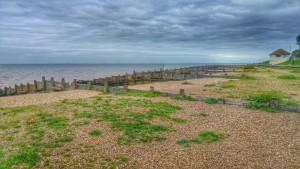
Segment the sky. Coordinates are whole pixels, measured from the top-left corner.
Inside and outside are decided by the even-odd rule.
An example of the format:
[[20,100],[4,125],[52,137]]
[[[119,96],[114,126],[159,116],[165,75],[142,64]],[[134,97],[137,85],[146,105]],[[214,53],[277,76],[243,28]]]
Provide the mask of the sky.
[[49,0],[45,1],[31,0],[0,0],[0,64],[43,63],[253,63],[267,60],[270,53],[279,48],[289,51],[297,48],[295,37],[300,33],[300,0],[294,0]]

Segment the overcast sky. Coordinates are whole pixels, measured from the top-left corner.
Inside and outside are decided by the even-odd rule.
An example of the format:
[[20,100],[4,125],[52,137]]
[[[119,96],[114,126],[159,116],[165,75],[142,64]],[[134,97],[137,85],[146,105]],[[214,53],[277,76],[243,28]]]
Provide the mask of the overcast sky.
[[49,0],[45,1],[31,0],[0,0],[0,63],[196,63],[210,63],[214,62],[231,63],[250,63],[262,61],[268,59],[268,54],[279,48],[283,48],[289,51],[290,44],[293,50],[297,47],[295,38],[300,32],[300,0],[294,0]]

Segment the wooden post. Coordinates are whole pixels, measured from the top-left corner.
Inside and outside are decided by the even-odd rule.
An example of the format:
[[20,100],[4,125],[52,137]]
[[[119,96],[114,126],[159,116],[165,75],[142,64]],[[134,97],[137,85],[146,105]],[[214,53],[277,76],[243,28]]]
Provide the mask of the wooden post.
[[50,80],[51,86],[51,87],[55,87],[55,82],[53,77],[52,76]]
[[136,79],[137,75],[136,77],[136,71],[134,69],[133,74],[134,85],[135,83],[136,85]]
[[128,91],[128,84],[126,82],[123,87],[124,90],[127,91]]
[[15,94],[18,94],[18,87],[16,83],[14,89],[15,87]]
[[9,94],[12,94],[12,88],[13,87],[9,86]]
[[23,92],[24,90],[24,86],[21,82],[20,87],[20,91]]
[[72,83],[72,87],[74,90],[78,88],[77,81],[77,79],[74,79]]
[[228,76],[226,72],[225,74],[225,78],[228,78]]
[[87,81],[87,90],[91,90],[92,88],[92,82],[91,81]]
[[47,87],[46,82],[44,75],[42,78],[42,90],[45,91],[46,91],[46,85]]
[[109,79],[105,78],[104,85],[104,90],[105,92],[109,92],[109,89],[108,80]]
[[142,71],[142,79],[143,85],[145,82],[144,75],[144,71]]
[[26,92],[29,93],[30,91],[30,85],[31,84],[27,83],[27,87]]
[[212,73],[209,73],[209,74],[212,79]]
[[34,92],[37,92],[38,91],[38,87],[37,82],[38,81],[34,80]]
[[154,92],[154,87],[152,86],[150,86],[150,91],[153,92]]
[[184,89],[180,89],[180,90],[179,94],[183,96],[185,95]]
[[61,81],[61,86],[62,90],[65,90],[66,86],[65,79],[63,77]]
[[5,95],[9,95],[8,90],[7,86],[6,88],[5,86],[4,91]]

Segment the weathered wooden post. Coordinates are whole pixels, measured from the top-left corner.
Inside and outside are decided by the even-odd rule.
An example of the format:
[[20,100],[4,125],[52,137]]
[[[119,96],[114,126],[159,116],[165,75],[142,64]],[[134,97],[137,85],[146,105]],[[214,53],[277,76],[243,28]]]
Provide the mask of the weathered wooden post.
[[126,82],[123,87],[124,90],[127,91],[128,91],[128,84]]
[[37,92],[38,90],[38,85],[36,80],[34,80],[34,92]]
[[228,74],[226,72],[225,74],[225,78],[227,79],[228,78]]
[[136,76],[136,71],[134,69],[133,74],[133,78],[134,84],[136,84],[136,80],[137,74]]
[[72,87],[74,90],[78,88],[77,79],[74,79],[71,85],[72,85]]
[[4,89],[4,93],[5,95],[9,95],[8,90],[9,90],[6,86]]
[[92,83],[89,79],[87,82],[87,90],[91,90],[92,88]]
[[20,91],[23,92],[24,92],[24,86],[21,82],[20,87]]
[[209,73],[209,74],[212,79],[212,73]]
[[27,87],[26,92],[29,93],[30,91],[30,85],[31,84],[27,83]]
[[105,78],[104,85],[104,90],[105,92],[109,92],[109,89],[108,80],[109,79]]
[[54,91],[55,89],[54,90],[55,85],[55,82],[53,77],[51,77],[50,80],[50,91]]
[[150,91],[153,92],[154,92],[154,87],[152,86],[150,86]]
[[180,89],[179,95],[180,94],[182,96],[186,95],[185,94],[184,89]]
[[66,86],[65,79],[63,77],[61,81],[61,86],[62,90],[65,90]]
[[142,79],[143,85],[145,82],[144,75],[144,71],[142,71]]
[[9,85],[9,93],[10,95],[13,94],[12,89],[11,85],[10,87]]
[[128,74],[126,73],[125,79],[125,83],[129,84],[128,83]]
[[45,91],[46,91],[46,85],[47,87],[46,82],[44,75],[42,78],[42,90]]
[[18,87],[16,83],[14,89],[15,90],[15,94],[18,94]]

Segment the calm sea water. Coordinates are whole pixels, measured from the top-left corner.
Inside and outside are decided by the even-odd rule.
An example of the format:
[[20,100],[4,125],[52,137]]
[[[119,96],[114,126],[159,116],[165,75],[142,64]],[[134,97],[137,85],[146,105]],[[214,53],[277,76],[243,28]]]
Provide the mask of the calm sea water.
[[61,80],[61,78],[65,78],[66,82],[70,82],[74,79],[83,80],[90,80],[96,78],[122,74],[131,73],[135,70],[136,71],[145,71],[163,68],[165,69],[185,67],[200,65],[213,65],[206,63],[197,63],[193,64],[27,64],[11,65],[13,64],[1,65],[0,63],[0,88],[2,88],[10,86],[14,86],[14,84],[27,83],[32,83],[33,80],[41,81],[41,77],[44,76],[49,80],[52,76],[56,80]]

